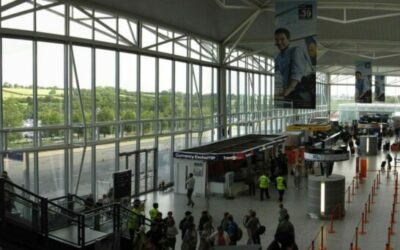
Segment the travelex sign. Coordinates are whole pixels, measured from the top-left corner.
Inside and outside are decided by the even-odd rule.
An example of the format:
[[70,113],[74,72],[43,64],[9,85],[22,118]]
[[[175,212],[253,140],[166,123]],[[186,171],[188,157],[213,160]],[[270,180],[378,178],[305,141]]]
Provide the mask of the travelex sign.
[[304,154],[304,158],[305,160],[314,161],[332,161],[330,162],[337,161],[344,161],[349,159],[349,153],[350,152],[346,151],[342,153],[318,153],[309,153],[305,152]]
[[255,154],[255,151],[248,151],[250,152],[242,153],[236,153],[216,154],[204,154],[194,153],[178,152],[174,152],[173,156],[176,158],[194,160],[203,160],[207,161],[218,160],[242,160]]
[[178,152],[174,152],[174,158],[188,159],[195,160],[216,160],[217,158],[217,156],[216,155],[202,154],[194,154]]

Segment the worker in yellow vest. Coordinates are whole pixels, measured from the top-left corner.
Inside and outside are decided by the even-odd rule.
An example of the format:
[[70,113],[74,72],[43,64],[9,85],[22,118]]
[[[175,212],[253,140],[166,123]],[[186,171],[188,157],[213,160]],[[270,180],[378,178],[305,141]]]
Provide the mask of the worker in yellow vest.
[[268,174],[263,173],[259,178],[259,179],[258,183],[259,181],[260,197],[261,201],[264,200],[264,192],[265,194],[267,199],[270,199],[269,192],[268,187],[269,189],[270,178],[269,180]]
[[153,206],[152,210],[151,208],[149,212],[150,218],[152,221],[156,218],[158,213],[159,213],[158,208],[158,203],[154,203]]
[[279,196],[279,201],[282,202],[283,198],[284,192],[287,187],[286,181],[284,177],[280,174],[275,180],[276,180],[276,189],[278,190]]
[[131,210],[131,212],[128,218],[128,228],[131,240],[133,241],[135,237],[136,232],[139,230],[141,223],[142,216],[139,208],[140,206],[140,201],[136,200],[135,199],[133,207]]

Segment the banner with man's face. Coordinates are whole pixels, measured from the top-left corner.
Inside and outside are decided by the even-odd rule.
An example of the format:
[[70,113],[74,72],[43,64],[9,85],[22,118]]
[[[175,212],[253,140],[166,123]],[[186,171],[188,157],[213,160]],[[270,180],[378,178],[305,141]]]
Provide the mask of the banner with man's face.
[[358,61],[360,62],[356,62],[355,83],[355,102],[360,103],[372,103],[372,93],[371,89],[372,75],[371,62],[369,61]]
[[276,16],[274,38],[275,44],[277,49],[275,59],[275,106],[279,108],[315,109],[316,103],[316,59],[317,55],[316,40],[316,0],[275,0],[275,14]]
[[375,75],[375,87],[374,100],[380,102],[385,102],[385,76],[381,75]]

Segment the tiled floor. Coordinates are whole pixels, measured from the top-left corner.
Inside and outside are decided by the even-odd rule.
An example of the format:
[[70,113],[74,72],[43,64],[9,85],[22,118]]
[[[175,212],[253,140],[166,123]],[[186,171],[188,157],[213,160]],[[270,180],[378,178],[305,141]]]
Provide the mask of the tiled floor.
[[[338,250],[349,249],[351,241],[355,242],[354,235],[355,229],[359,222],[366,202],[373,186],[373,182],[377,177],[380,163],[386,156],[380,151],[378,156],[367,157],[368,161],[368,173],[367,178],[355,191],[355,195],[351,197],[351,203],[346,203],[346,217],[341,220],[334,221],[335,234],[327,234],[329,221],[310,219],[307,215],[307,181],[305,177],[302,181],[302,186],[301,190],[295,190],[290,175],[288,182],[289,188],[285,195],[284,204],[291,216],[291,220],[295,227],[296,240],[300,250],[309,249],[312,241],[316,236],[315,249],[319,249],[319,233],[321,225],[325,225],[324,242],[328,250]],[[272,200],[263,201],[245,196],[238,197],[232,200],[228,200],[218,197],[212,197],[209,201],[209,206],[204,198],[193,198],[196,204],[193,210],[186,205],[186,196],[174,194],[173,191],[165,193],[159,192],[148,194],[141,198],[146,199],[146,215],[155,200],[160,204],[160,210],[165,216],[168,211],[173,211],[177,223],[182,219],[185,211],[189,210],[193,212],[197,224],[202,210],[209,210],[214,219],[214,226],[219,224],[225,211],[232,213],[235,220],[244,229],[241,221],[249,209],[255,210],[262,224],[266,226],[266,232],[262,237],[262,245],[264,250],[272,240],[278,221],[278,196],[276,190],[271,190]],[[387,241],[387,229],[389,225],[394,191],[394,179],[393,168],[388,179],[386,173],[381,173],[381,184],[374,199],[375,203],[371,205],[371,211],[368,216],[369,222],[365,226],[367,234],[359,236],[359,248],[363,250],[373,250],[384,249]],[[349,161],[334,164],[334,173],[346,176],[346,187],[351,184],[355,175],[355,155]],[[392,249],[400,249],[400,206],[396,214],[395,235],[392,236]],[[245,233],[239,244],[245,244],[248,238]],[[180,246],[180,236],[178,239],[177,246]]]

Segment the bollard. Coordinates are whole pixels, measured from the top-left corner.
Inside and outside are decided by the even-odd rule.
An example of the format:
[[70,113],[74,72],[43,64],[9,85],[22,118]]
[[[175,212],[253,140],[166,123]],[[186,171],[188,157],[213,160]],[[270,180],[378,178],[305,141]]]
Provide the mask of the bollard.
[[359,250],[358,245],[358,227],[356,227],[356,231],[355,234],[356,232],[355,237],[355,248],[353,249],[358,250]]
[[394,218],[394,214],[392,211],[391,216],[391,226],[393,229],[393,224],[395,223]]
[[371,205],[370,207],[371,201],[371,195],[368,195],[368,213],[372,212],[371,211]]
[[378,171],[378,184],[381,184],[380,177],[380,171]]
[[361,230],[360,234],[366,234],[365,227],[365,222],[364,215],[365,217],[364,213],[362,213],[361,224]]
[[356,182],[354,183],[356,183],[355,188],[358,189],[359,185],[359,180],[360,179],[356,178]]
[[378,181],[379,177],[379,175],[378,173],[375,179],[376,179],[376,189],[379,189],[379,179]]
[[373,193],[374,191],[373,195],[376,195],[376,182],[374,179],[373,186]]
[[334,218],[333,213],[331,213],[330,216],[330,227],[328,231],[328,233],[335,233],[335,230],[333,228],[333,216]]
[[315,244],[314,239],[311,244],[311,250],[314,250],[314,246]]
[[374,201],[374,196],[372,194],[371,199],[371,204],[372,204],[376,203]]
[[390,246],[391,239],[390,234],[391,236],[391,227],[388,227],[388,243]]
[[352,192],[353,197],[355,195],[354,188],[354,182],[355,182],[353,178],[352,185],[352,190],[351,188]]
[[350,203],[351,202],[350,193],[350,187],[348,187],[348,198],[347,202]]
[[320,246],[319,250],[326,250],[326,248],[324,246],[324,241],[323,243],[324,239],[323,234],[324,229],[323,231],[324,227],[322,225],[321,227],[321,233],[320,242]]
[[364,213],[365,217],[365,223],[366,223],[370,222],[368,221],[367,212],[367,203],[365,203]]
[[350,250],[354,250],[353,247],[353,242],[351,242],[350,245]]

